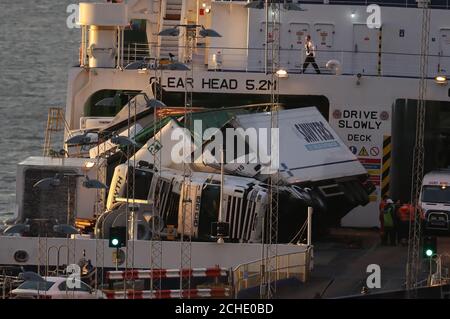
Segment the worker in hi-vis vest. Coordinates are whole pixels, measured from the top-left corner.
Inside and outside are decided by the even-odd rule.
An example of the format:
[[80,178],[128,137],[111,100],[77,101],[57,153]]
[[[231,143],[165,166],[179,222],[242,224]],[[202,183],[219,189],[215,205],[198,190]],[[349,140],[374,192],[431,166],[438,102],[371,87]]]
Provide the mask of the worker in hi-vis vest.
[[414,206],[410,204],[404,204],[398,209],[397,213],[399,222],[399,239],[401,243],[401,244],[406,246],[408,242],[409,228],[410,221],[414,221],[415,211]]
[[383,209],[380,209],[380,215],[381,229],[380,227],[381,235],[382,245],[389,245],[393,246],[396,245],[396,235],[395,220],[396,218],[395,213],[396,207],[392,199],[387,199]]

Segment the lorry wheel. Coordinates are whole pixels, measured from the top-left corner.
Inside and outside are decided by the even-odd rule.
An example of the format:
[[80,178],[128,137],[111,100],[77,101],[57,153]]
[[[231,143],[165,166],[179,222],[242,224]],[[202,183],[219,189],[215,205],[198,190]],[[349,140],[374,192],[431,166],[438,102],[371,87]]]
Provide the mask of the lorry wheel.
[[350,188],[355,195],[355,196],[357,199],[357,204],[361,205],[365,205],[369,202],[369,198],[367,194],[363,188],[355,182],[350,182],[349,184]]
[[359,203],[363,206],[367,205],[370,201],[369,195],[366,191],[365,189],[361,184],[355,183],[356,188],[357,186],[358,191],[360,194],[362,201]]
[[341,184],[342,189],[344,193],[344,197],[347,199],[350,204],[355,206],[358,205],[358,200],[354,191],[350,185],[352,183],[348,182],[345,182]]
[[309,193],[311,197],[313,206],[313,208],[323,212],[327,210],[326,202],[325,201],[319,192],[320,191],[314,190],[310,190]]

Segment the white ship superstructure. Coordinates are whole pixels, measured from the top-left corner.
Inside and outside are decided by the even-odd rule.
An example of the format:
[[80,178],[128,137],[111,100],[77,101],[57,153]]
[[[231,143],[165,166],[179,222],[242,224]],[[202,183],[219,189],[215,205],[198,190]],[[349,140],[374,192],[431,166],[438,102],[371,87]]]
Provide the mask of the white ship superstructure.
[[[114,251],[108,249],[106,240],[110,227],[127,225],[134,252],[133,268],[148,268],[153,251],[149,248],[153,233],[162,232],[165,239],[160,245],[165,252],[161,267],[173,267],[183,262],[179,252],[186,243],[172,240],[186,236],[202,242],[192,243],[192,265],[196,267],[232,267],[259,259],[268,236],[263,221],[270,206],[271,186],[255,165],[236,170],[227,165],[224,180],[221,167],[202,163],[188,166],[176,164],[168,156],[169,135],[177,126],[190,128],[186,111],[192,111],[192,116],[220,129],[233,125],[256,126],[254,121],[273,108],[275,94],[286,134],[295,137],[282,140],[287,154],[291,145],[296,158],[286,160],[280,168],[284,187],[276,188],[280,195],[280,227],[287,227],[277,248],[280,255],[300,254],[303,262],[300,272],[305,276],[309,269],[310,246],[288,244],[302,226],[309,206],[316,208],[319,223],[357,227],[379,227],[379,205],[382,195],[388,194],[399,199],[409,196],[412,142],[420,79],[421,18],[423,2],[373,6],[357,1],[350,3],[278,3],[278,10],[250,8],[246,1],[135,0],[122,3],[81,3],[79,7],[81,36],[79,65],[70,68],[65,111],[65,141],[77,136],[78,143],[66,144],[63,152],[52,152],[60,156],[28,159],[20,164],[17,182],[18,222],[51,216],[57,225],[64,218],[84,232],[74,239],[41,237],[48,237],[54,225],[36,221],[34,232],[27,237],[2,237],[0,244],[11,248],[0,250],[0,264],[55,265],[60,262],[52,257],[42,258],[42,247],[67,245],[75,262],[83,254],[91,256],[94,266],[112,268]],[[446,76],[450,69],[450,11],[431,2],[431,18],[427,81],[427,136],[439,141],[426,146],[428,152],[447,153],[450,136],[449,91]],[[39,178],[58,179],[54,210],[65,211],[57,216],[49,213],[48,198],[31,187]],[[229,242],[221,245],[211,241],[210,224],[216,222],[219,206],[229,229]],[[316,46],[316,60],[321,73],[317,75],[311,65],[303,72],[305,38],[309,34]],[[338,149],[318,155],[316,142],[321,134],[329,136]],[[450,158],[436,155],[425,164],[429,169],[450,165]],[[193,226],[188,232],[181,228],[186,217]],[[306,140],[300,147],[295,142],[296,135]],[[131,223],[127,218],[130,206],[133,211]],[[280,15],[268,25],[270,15]],[[103,183],[111,187],[106,192],[102,187]],[[83,189],[86,184],[97,190]]]
[[[338,4],[299,3],[305,11],[281,10],[279,31],[281,48],[279,67],[288,71],[288,77],[277,80],[281,102],[294,107],[315,105],[325,115],[331,125],[356,155],[361,157],[377,187],[377,192],[368,206],[356,208],[342,221],[343,225],[369,227],[378,225],[377,209],[383,187],[389,183],[388,177],[382,178],[384,165],[383,158],[389,151],[382,143],[396,138],[392,133],[392,121],[396,111],[399,119],[403,116],[413,116],[414,111],[402,106],[408,100],[411,105],[418,96],[420,53],[421,11],[417,4],[380,6],[381,28],[372,28],[366,24],[370,14],[366,5],[346,5]],[[97,115],[92,107],[101,92],[123,90],[143,91],[159,78],[163,92],[163,100],[169,105],[183,105],[186,88],[193,93],[194,106],[207,107],[237,105],[242,101],[251,102],[268,101],[271,88],[271,76],[266,74],[264,10],[245,8],[246,1],[183,2],[179,11],[174,4],[164,2],[147,7],[147,2],[136,1],[127,5],[126,20],[131,22],[136,37],[137,33],[147,41],[135,43],[125,40],[121,56],[110,56],[110,68],[91,68],[87,58],[82,62],[83,66],[70,69],[66,118],[70,128],[76,130],[85,119]],[[435,83],[434,78],[439,75],[445,75],[450,65],[448,36],[450,31],[447,26],[448,10],[437,5],[431,10],[430,43],[428,65],[428,99],[436,104],[447,103],[449,94],[447,86]],[[178,24],[196,24],[213,29],[223,36],[219,38],[196,38],[193,49],[189,48],[183,27],[178,37],[159,37],[158,32]],[[136,69],[126,69],[130,63],[144,59],[151,63],[158,58],[168,58],[168,51],[184,63],[192,51],[192,71],[152,70],[146,66]],[[304,58],[304,37],[310,33],[317,48],[317,62],[323,73],[316,75],[310,65],[305,74],[299,74]],[[110,22],[102,20],[109,16],[102,14],[98,21],[83,21],[83,15],[91,11],[90,6],[81,9],[81,24],[112,24],[119,26],[112,16]],[[337,61],[332,69],[327,69],[326,64],[331,60]],[[93,43],[87,42],[85,48],[91,60],[88,49]],[[400,127],[399,134],[401,144],[404,137]],[[121,52],[119,45],[113,51]]]

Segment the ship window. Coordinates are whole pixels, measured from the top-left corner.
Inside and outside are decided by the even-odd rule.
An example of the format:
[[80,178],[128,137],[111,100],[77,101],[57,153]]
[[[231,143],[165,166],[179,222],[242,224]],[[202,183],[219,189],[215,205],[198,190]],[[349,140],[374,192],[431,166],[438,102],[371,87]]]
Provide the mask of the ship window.
[[[81,281],[77,280],[76,280],[72,288],[69,288],[66,281],[61,282],[58,287],[59,291],[65,291],[69,290],[87,292],[91,292],[91,288],[85,283]],[[76,286],[80,285],[79,286],[79,287]]]
[[56,282],[46,281],[26,281],[21,285],[16,289],[31,290],[48,291],[55,283]]
[[[119,94],[126,90],[101,90],[91,95],[86,102],[84,108],[84,117],[113,117],[127,104],[129,100],[133,98],[140,91],[126,91],[128,94]],[[97,103],[106,98],[110,98],[115,97],[114,104],[108,105],[96,105]]]
[[169,197],[168,202],[169,202],[168,206],[166,222],[167,225],[174,225],[174,227],[178,227],[178,214],[179,208],[180,194],[178,194],[172,191],[169,195]]
[[198,234],[201,239],[210,239],[211,224],[216,221],[217,223],[219,210],[220,192],[220,186],[216,185],[207,185],[202,192],[201,200],[201,204],[199,216],[199,221]]
[[132,19],[129,26],[125,29],[124,34],[124,43],[126,47],[128,45],[126,44],[137,43],[148,43],[147,39],[146,28],[146,20],[144,19]]
[[[132,173],[134,169],[131,165],[129,168],[131,178],[129,180],[129,197],[138,199],[143,200],[147,200],[148,198],[150,188],[153,177],[153,172],[150,171],[137,169],[135,175],[134,179],[132,178],[133,174]],[[133,183],[135,183],[135,187],[133,187]]]
[[154,198],[159,200],[155,202],[155,206],[156,206],[160,214],[164,216],[168,214],[168,209],[170,208],[168,205],[168,194],[170,194],[171,190],[171,183],[162,179],[161,179],[157,181],[157,183],[154,194]]

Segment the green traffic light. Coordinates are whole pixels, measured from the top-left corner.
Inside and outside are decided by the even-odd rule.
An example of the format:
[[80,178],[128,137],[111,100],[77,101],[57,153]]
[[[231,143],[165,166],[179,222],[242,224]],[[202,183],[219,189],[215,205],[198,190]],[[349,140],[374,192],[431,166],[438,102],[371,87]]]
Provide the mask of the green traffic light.
[[431,249],[427,249],[425,253],[427,255],[425,256],[431,257],[433,255],[433,251]]
[[114,248],[126,247],[126,240],[127,232],[126,227],[119,226],[121,227],[112,227],[110,228],[109,239],[109,247]]

